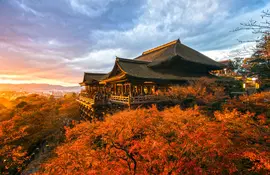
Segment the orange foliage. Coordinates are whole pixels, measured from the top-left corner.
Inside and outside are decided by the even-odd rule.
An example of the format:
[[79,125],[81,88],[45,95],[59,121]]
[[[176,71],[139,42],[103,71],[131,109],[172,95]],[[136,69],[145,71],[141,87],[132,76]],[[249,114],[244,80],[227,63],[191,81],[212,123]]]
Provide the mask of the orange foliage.
[[14,107],[10,111],[10,119],[0,122],[0,174],[14,174],[22,170],[30,156],[35,154],[36,149],[40,147],[42,142],[50,143],[49,145],[51,149],[64,139],[64,126],[69,126],[73,120],[79,120],[80,118],[78,105],[76,102],[75,98],[54,100],[40,95],[28,95],[30,96],[21,97],[13,101],[12,102]]
[[[20,167],[24,162],[27,158],[26,153],[23,149],[20,143],[23,140],[21,139],[27,135],[28,134],[24,131],[28,128],[27,127],[17,128],[15,122],[20,119],[17,115],[10,120],[1,122],[0,125],[0,171],[4,174],[8,174],[7,171],[8,170],[16,167]],[[22,169],[18,168],[17,170],[19,171]]]
[[173,99],[184,100],[190,98],[194,99],[196,104],[199,105],[210,105],[216,102],[218,102],[222,100],[227,97],[224,91],[225,88],[217,84],[214,79],[205,78],[201,78],[198,80],[188,82],[190,83],[186,86],[176,86],[172,87],[170,91],[165,95],[167,95]]
[[230,174],[235,173],[244,174],[255,172],[265,174],[270,173],[269,163],[270,159],[269,136],[270,135],[269,128],[260,126],[252,120],[253,114],[249,113],[244,114],[235,110],[231,111],[215,112],[215,118],[210,118],[201,113],[198,108],[192,109],[182,110],[178,107],[170,108],[159,112],[155,106],[149,109],[140,109],[118,113],[108,118],[103,122],[98,122],[94,123],[86,122],[77,125],[73,128],[66,128],[66,143],[56,149],[57,156],[45,163],[38,174],[150,174]]
[[227,101],[227,103],[223,105],[223,108],[233,109],[235,108],[241,111],[248,111],[253,112],[260,115],[262,118],[264,114],[266,116],[269,118],[270,118],[270,92],[263,92],[261,93],[257,93],[249,96],[247,95],[240,96],[239,99],[237,98],[232,99]]

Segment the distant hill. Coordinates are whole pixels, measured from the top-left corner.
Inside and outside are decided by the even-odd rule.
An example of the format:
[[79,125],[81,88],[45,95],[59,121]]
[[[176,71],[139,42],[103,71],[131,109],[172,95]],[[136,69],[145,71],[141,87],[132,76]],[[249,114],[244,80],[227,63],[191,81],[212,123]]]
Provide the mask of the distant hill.
[[0,91],[18,91],[35,92],[44,92],[57,91],[74,92],[79,92],[81,88],[78,86],[67,87],[59,85],[58,85],[40,84],[0,84]]

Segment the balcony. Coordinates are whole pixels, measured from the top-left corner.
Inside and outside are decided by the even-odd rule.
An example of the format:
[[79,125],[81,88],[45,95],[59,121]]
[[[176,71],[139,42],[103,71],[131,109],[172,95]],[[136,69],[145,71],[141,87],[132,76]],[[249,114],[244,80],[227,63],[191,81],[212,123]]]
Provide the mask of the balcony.
[[97,95],[99,94],[93,95],[93,99],[89,94],[83,93],[81,93],[80,96],[77,101],[81,104],[86,107],[89,107],[93,105],[104,105],[109,103],[107,102],[122,104],[130,105],[135,104],[140,104],[153,103],[165,101],[168,99],[164,96],[156,95],[139,95],[134,97],[118,95],[109,95],[111,96],[105,95]]
[[130,97],[128,96],[121,96],[111,95],[109,99],[110,102],[115,103],[129,104],[130,100]]
[[110,101],[113,103],[130,104],[138,104],[153,103],[157,102],[166,101],[166,98],[164,96],[150,95],[143,95],[134,97],[124,96],[119,96],[113,95],[110,97]]
[[87,97],[80,95],[78,99],[77,100],[80,104],[86,107],[89,106],[93,106],[91,105],[95,104],[95,100],[88,97]]

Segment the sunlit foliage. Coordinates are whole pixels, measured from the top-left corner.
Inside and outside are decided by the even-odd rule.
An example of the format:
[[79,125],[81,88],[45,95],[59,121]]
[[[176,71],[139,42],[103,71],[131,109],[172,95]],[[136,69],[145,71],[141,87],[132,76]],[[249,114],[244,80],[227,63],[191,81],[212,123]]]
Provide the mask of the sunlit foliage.
[[184,107],[193,107],[194,105],[203,106],[207,109],[214,110],[215,110],[219,109],[220,105],[228,96],[225,91],[225,90],[224,86],[220,85],[215,79],[205,78],[200,78],[199,80],[189,81],[189,83],[185,85],[179,86],[175,86],[171,87],[169,91],[162,94],[173,100],[180,102],[181,106]]
[[270,172],[270,147],[269,128],[259,124],[252,118],[254,114],[250,113],[241,113],[236,110],[219,112],[215,112],[214,117],[209,117],[201,113],[198,108],[182,110],[177,106],[159,112],[155,106],[150,109],[140,109],[128,111],[124,111],[107,118],[104,122],[98,122],[94,123],[86,122],[77,125],[73,128],[66,128],[66,143],[58,147],[56,150],[57,157],[51,159],[46,163],[38,174],[234,174],[232,173],[244,174],[255,173],[266,174]]
[[261,92],[263,93],[258,93],[251,95],[243,95],[238,98],[234,98],[227,101],[228,102],[223,105],[223,108],[233,109],[235,108],[241,111],[248,111],[256,113],[256,114],[261,116],[264,115],[268,117],[270,120],[270,92]]
[[55,146],[64,139],[64,126],[69,126],[73,120],[79,120],[79,116],[78,105],[74,97],[72,98],[55,99],[37,95],[29,95],[20,97],[13,101],[9,101],[13,106],[7,110],[0,110],[0,116],[5,115],[9,116],[9,118],[4,118],[2,122],[0,122],[0,174],[14,174],[21,171],[26,165],[41,146],[43,142],[52,143],[46,146],[53,147]]

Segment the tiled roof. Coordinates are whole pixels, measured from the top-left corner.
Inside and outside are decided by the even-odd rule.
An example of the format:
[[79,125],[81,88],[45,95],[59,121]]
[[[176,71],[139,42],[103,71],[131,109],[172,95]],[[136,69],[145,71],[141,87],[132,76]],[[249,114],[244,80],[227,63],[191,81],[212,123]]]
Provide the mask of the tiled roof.
[[223,67],[223,65],[222,64],[217,62],[197,51],[181,43],[180,40],[176,40],[157,47],[153,49],[151,49],[145,52],[140,56],[135,58],[137,60],[152,61],[150,62],[154,62],[150,64],[150,66],[154,66],[167,61],[172,58],[176,56],[180,57],[184,60],[191,62],[202,64],[213,67],[213,69],[217,69]]
[[172,69],[160,70],[153,69],[148,66],[149,62],[139,60],[137,61],[128,59],[118,58],[117,61],[118,64],[121,68],[127,75],[132,77],[139,78],[157,80],[189,80],[199,78],[203,76],[212,76],[207,73],[203,73],[185,72],[180,70],[176,71]]
[[138,79],[145,79],[154,81],[157,80],[169,80],[167,81],[189,80],[196,79],[202,77],[214,77],[208,73],[213,70],[221,69],[224,65],[215,61],[195,50],[188,47],[180,42],[180,40],[176,40],[157,47],[144,52],[141,56],[137,57],[134,59],[116,58],[116,62],[113,71],[107,74],[85,73],[84,79],[84,83],[92,83],[96,81],[105,80],[112,81],[111,78],[118,75],[117,70],[119,66],[119,71],[123,72],[127,78],[132,77]]
[[82,83],[79,84],[83,85],[92,84],[92,83],[97,82],[104,78],[107,74],[103,73],[89,73],[85,72],[84,74],[84,78]]

